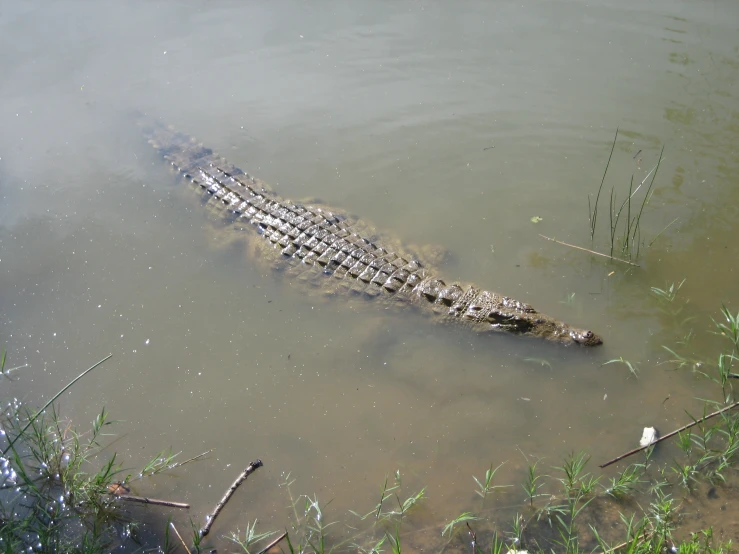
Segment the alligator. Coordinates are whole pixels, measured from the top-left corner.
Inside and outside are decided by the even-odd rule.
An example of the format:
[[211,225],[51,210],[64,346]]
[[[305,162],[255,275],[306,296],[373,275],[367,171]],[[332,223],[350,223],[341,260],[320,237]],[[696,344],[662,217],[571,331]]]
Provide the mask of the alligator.
[[264,182],[237,167],[190,137],[155,120],[144,118],[139,122],[149,143],[186,179],[200,190],[206,205],[226,214],[226,220],[256,230],[257,234],[251,233],[259,251],[275,269],[292,272],[302,280],[311,282],[331,291],[339,290],[373,298],[388,298],[397,303],[415,305],[440,316],[442,320],[457,323],[479,332],[497,331],[542,338],[564,345],[596,346],[602,344],[602,339],[591,331],[570,326],[538,312],[531,305],[467,284],[456,283],[449,284],[437,277],[421,256],[408,254],[409,250],[374,235],[368,226],[338,210],[314,203],[299,203],[281,198]]

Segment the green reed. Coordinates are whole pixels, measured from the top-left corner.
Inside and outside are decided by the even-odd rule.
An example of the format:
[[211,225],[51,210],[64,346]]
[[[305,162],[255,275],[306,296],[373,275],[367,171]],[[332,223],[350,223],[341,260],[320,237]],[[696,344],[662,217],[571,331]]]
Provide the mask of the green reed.
[[242,537],[241,533],[238,529],[227,536],[228,540],[240,546],[246,554],[250,554],[249,548],[261,541],[274,535],[277,531],[259,532],[256,531],[258,520],[255,519],[250,525],[247,521],[245,530]]
[[476,521],[480,519],[471,512],[463,512],[450,521],[444,525],[441,534],[443,536],[449,535],[451,537],[454,532],[461,524]]
[[739,351],[739,312],[735,315],[732,314],[726,306],[722,304],[721,312],[727,323],[713,320],[716,329],[715,333],[728,339],[733,345],[732,354],[737,354]]
[[[663,159],[664,149],[663,146],[656,165],[639,185],[634,188],[634,175],[631,176],[628,193],[623,201],[618,201],[616,187],[611,187],[609,198],[608,214],[610,249],[610,256],[614,256],[617,244],[620,244],[620,254],[629,259],[635,259],[639,257],[642,242],[641,237],[641,222],[645,208],[651,197],[654,183]],[[591,241],[595,240],[599,210],[599,203],[617,141],[619,130],[617,129],[601,181],[593,203],[589,194],[588,201],[589,222]],[[634,198],[647,181],[649,181],[641,201],[635,201]],[[655,236],[650,245],[669,227],[677,220],[673,220]]]
[[482,481],[477,479],[477,477],[473,476],[474,480],[479,487],[474,493],[481,497],[484,501],[490,493],[491,493],[496,489],[508,487],[512,485],[494,485],[493,481],[496,473],[503,466],[505,462],[503,462],[493,469],[493,464],[491,463],[490,467],[486,472],[484,479]]
[[612,364],[616,363],[623,364],[629,371],[631,375],[638,379],[638,370],[634,364],[629,361],[624,359],[622,356],[618,358],[609,360],[601,364],[601,367]]
[[588,195],[589,214],[589,218],[591,233],[591,240],[594,240],[595,235],[599,200],[614,151],[617,140],[619,130],[617,127],[612,146],[604,172],[596,197],[594,205],[591,208],[590,195]]
[[616,499],[620,499],[624,498],[636,490],[641,482],[641,477],[644,473],[646,467],[645,464],[637,463],[628,466],[616,476],[611,478],[610,482],[610,486],[604,487],[604,493]]

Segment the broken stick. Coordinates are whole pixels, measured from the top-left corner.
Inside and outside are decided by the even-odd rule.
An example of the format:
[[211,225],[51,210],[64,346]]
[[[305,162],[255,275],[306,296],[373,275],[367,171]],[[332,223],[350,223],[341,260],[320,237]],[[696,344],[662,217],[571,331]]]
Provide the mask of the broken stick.
[[175,532],[181,543],[183,547],[188,554],[192,554],[191,550],[190,550],[187,546],[173,522],[170,521],[170,525]]
[[261,550],[258,554],[264,554],[274,547],[288,535],[287,531],[286,531],[276,539],[269,544]]
[[622,259],[609,255],[585,248],[560,241],[550,237],[540,234],[539,236],[547,240],[572,248],[587,252],[596,255],[600,256],[605,257],[612,260],[621,262],[636,267],[640,267],[638,264]]
[[600,468],[604,468],[623,459],[648,448],[687,429],[733,408],[739,406],[739,401],[725,407],[691,423],[677,429],[644,446],[634,449],[611,460],[599,466]]
[[216,506],[211,514],[206,518],[206,522],[199,532],[201,538],[207,536],[213,524],[215,519],[236,490],[247,478],[250,474],[263,465],[262,460],[257,460],[250,463],[229,488]]
[[170,507],[185,509],[189,509],[191,505],[184,503],[176,502],[145,497],[129,495],[115,495],[117,499],[125,501]]

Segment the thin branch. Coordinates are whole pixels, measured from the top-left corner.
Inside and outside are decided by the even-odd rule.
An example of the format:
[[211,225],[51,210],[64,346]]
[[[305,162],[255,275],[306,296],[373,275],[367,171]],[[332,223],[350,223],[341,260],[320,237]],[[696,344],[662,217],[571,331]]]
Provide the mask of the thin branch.
[[213,452],[213,449],[211,449],[182,462],[176,463],[168,467],[167,470],[175,469],[175,468],[183,466],[188,463],[199,459]]
[[622,262],[635,267],[640,267],[638,264],[622,259],[588,249],[578,246],[570,244],[539,234],[539,236],[543,238],[565,246],[566,246],[580,250],[593,254],[608,258],[612,260]]
[[281,541],[288,535],[287,531],[281,535],[261,550],[258,554],[264,554],[279,543]]
[[192,553],[185,543],[173,522],[170,521],[170,525],[175,532],[185,550],[188,554],[192,554]]
[[247,478],[250,474],[263,465],[262,460],[256,460],[255,462],[251,462],[228,489],[211,514],[206,519],[206,523],[201,529],[199,533],[201,538],[207,536],[216,518],[236,490]]
[[8,446],[3,450],[2,455],[3,456],[12,448],[15,443],[33,423],[50,405],[79,380],[91,371],[112,357],[112,354],[110,354],[99,361],[79,375],[58,392],[33,416],[19,433],[17,436],[10,440]]
[[163,506],[176,508],[187,509],[191,508],[189,504],[177,502],[144,497],[125,494],[126,495],[115,495],[117,499],[132,502]]
[[612,464],[632,455],[648,448],[685,430],[738,406],[739,406],[739,401],[707,415],[661,437],[645,446],[632,450],[617,457],[599,466],[600,468],[604,468]]

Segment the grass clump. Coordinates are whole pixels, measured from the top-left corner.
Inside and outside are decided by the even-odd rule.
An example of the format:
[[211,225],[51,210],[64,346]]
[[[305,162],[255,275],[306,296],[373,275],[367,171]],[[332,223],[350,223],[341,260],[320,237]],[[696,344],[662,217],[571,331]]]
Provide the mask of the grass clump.
[[478,487],[478,489],[474,492],[484,500],[495,490],[501,488],[509,487],[511,485],[494,485],[494,477],[498,470],[503,466],[505,462],[501,462],[494,470],[492,462],[490,467],[487,471],[483,480],[479,480],[476,476],[472,476]]
[[5,436],[14,438],[8,452],[0,458],[2,473],[0,489],[0,548],[7,552],[101,552],[117,540],[117,535],[129,536],[135,533],[135,524],[122,516],[117,508],[114,495],[109,492],[120,469],[115,453],[100,464],[98,460],[102,447],[100,442],[106,427],[112,423],[104,409],[95,419],[90,430],[83,434],[60,419],[53,405],[48,413],[35,414],[21,405],[12,403],[5,406],[0,419]]
[[[109,358],[109,355],[72,380],[35,412],[16,399],[0,407],[0,553],[33,552],[79,554],[101,554],[137,541],[139,523],[131,518],[122,506],[121,499],[141,500],[141,497],[129,497],[128,483],[183,465],[204,455],[200,455],[180,463],[173,463],[176,454],[160,452],[136,474],[124,474],[116,453],[105,454],[107,431],[113,423],[106,409],[102,409],[85,432],[81,432],[69,422],[61,418],[56,408],[55,400],[82,378]],[[5,369],[6,356],[4,349],[0,359],[0,375],[7,376],[9,372],[20,368]],[[168,545],[168,533],[164,532],[164,542]],[[149,499],[153,503],[163,502]]]
[[[614,252],[620,251],[620,255],[629,260],[638,259],[642,243],[641,236],[641,221],[645,208],[649,202],[656,177],[663,158],[664,150],[663,146],[655,166],[647,175],[642,182],[634,187],[634,175],[631,176],[628,193],[625,199],[619,202],[616,187],[611,187],[608,210],[608,236],[610,243],[610,256],[614,256]],[[618,138],[619,130],[617,129],[613,140],[611,149],[601,182],[593,202],[588,194],[589,221],[591,241],[594,241],[598,227],[599,203]],[[649,182],[641,200],[635,197],[648,180]],[[650,245],[676,220],[670,223],[658,233],[650,243]]]

